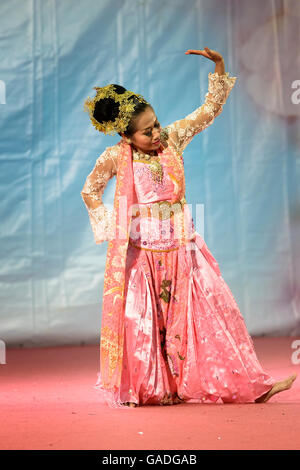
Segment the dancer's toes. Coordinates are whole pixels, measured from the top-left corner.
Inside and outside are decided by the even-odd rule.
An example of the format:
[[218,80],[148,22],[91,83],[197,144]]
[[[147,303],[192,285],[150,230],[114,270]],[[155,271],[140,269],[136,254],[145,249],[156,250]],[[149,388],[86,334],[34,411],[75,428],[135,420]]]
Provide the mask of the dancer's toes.
[[132,402],[131,403],[130,401],[129,406],[133,408],[137,407],[137,404]]
[[289,388],[291,388],[292,384],[295,380],[297,378],[297,374],[296,373],[292,375],[287,379],[287,380],[290,385],[289,384]]
[[283,381],[278,383],[278,391],[282,391],[285,390],[290,389],[297,376],[297,374],[293,374]]
[[137,406],[137,404],[133,402],[126,402],[125,405],[133,408]]
[[173,404],[178,404],[183,403],[183,399],[182,401],[179,397],[175,397],[173,400]]

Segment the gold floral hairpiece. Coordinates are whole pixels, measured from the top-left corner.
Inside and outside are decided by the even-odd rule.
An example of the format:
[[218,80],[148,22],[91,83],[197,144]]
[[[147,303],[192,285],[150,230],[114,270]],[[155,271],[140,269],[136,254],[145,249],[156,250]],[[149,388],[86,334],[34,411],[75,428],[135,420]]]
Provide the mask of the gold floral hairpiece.
[[[131,119],[133,113],[135,109],[135,103],[128,99],[133,96],[138,99],[139,102],[149,104],[142,96],[131,91],[127,90],[121,94],[117,93],[113,85],[109,85],[102,87],[94,87],[97,91],[96,96],[93,98],[88,97],[84,103],[84,111],[88,112],[93,125],[97,130],[106,134],[115,135],[113,134],[125,132]],[[118,115],[114,121],[106,121],[100,124],[94,117],[94,111],[96,102],[105,98],[112,98],[117,103],[119,103],[119,111]]]

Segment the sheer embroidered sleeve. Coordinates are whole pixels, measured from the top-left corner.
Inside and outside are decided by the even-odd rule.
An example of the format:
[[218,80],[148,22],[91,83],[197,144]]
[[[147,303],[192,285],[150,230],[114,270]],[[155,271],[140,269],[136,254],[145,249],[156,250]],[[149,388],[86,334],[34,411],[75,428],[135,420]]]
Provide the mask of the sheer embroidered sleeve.
[[112,146],[103,152],[97,160],[93,169],[87,177],[82,190],[81,193],[82,198],[87,209],[96,244],[100,244],[104,241],[108,241],[111,237],[113,228],[113,210],[107,208],[102,201],[103,192],[108,182],[117,172],[117,159]]
[[190,142],[192,138],[213,123],[214,119],[221,113],[224,105],[235,83],[237,77],[231,77],[228,72],[223,75],[210,72],[208,76],[208,91],[205,96],[205,100],[203,104],[186,117],[175,122],[163,129],[165,138],[174,146],[180,154]]

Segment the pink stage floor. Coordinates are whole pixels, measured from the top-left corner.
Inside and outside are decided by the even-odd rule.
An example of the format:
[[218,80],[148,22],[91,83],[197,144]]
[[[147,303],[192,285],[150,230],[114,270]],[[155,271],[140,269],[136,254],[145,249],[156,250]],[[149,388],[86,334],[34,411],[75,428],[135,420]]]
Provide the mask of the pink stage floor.
[[74,346],[7,350],[6,364],[0,366],[0,412],[1,416],[0,437],[0,450],[15,449],[97,449],[106,450],[123,449],[166,450],[237,449],[300,449],[300,365],[292,363],[292,343],[296,338],[253,338],[257,354],[264,368],[279,381],[295,372],[299,375],[291,389],[276,395],[266,404],[183,404],[172,406],[152,406],[121,410],[110,408],[99,402],[98,393],[92,386],[96,383],[99,360],[99,346]]

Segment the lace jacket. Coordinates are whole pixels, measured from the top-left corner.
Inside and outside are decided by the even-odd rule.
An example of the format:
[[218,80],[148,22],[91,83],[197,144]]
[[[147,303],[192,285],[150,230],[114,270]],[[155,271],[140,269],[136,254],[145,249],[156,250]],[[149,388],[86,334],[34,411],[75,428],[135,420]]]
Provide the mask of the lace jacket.
[[[226,101],[236,81],[236,77],[231,77],[228,72],[223,75],[210,72],[208,76],[208,91],[205,96],[205,100],[203,104],[183,119],[176,121],[163,129],[164,138],[167,139],[168,144],[181,154],[193,137],[208,127],[221,112]],[[82,198],[87,209],[96,244],[99,244],[110,239],[109,236],[113,221],[113,211],[107,208],[102,201],[103,192],[109,180],[118,173],[118,145],[107,148],[97,159],[93,169],[87,177],[81,192]]]

